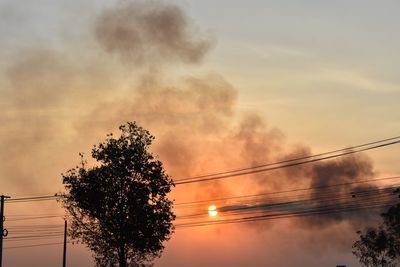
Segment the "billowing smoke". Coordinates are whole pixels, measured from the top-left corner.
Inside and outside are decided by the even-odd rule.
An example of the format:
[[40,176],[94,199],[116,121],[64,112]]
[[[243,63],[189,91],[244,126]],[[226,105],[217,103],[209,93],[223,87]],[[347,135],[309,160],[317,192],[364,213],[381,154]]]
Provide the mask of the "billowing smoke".
[[210,47],[210,43],[208,39],[202,38],[195,30],[184,12],[176,5],[160,1],[135,1],[126,3],[111,9],[106,10],[98,19],[95,32],[98,40],[105,50],[111,53],[116,54],[124,61],[132,62],[136,65],[141,64],[150,65],[156,63],[162,63],[172,61],[181,61],[187,63],[195,63],[199,62]]
[[[323,208],[328,207],[327,209],[340,208],[344,208],[348,206],[356,208],[364,205],[372,199],[363,199],[365,192],[372,194],[376,196],[378,192],[374,192],[375,186],[369,184],[365,185],[354,183],[359,181],[373,179],[375,174],[371,160],[365,156],[361,155],[356,156],[350,156],[343,158],[320,163],[312,166],[311,186],[315,188],[312,192],[311,197],[318,200],[317,205]],[[316,216],[308,218],[310,225],[320,226],[348,219],[357,219],[357,216],[362,217],[371,214],[369,210],[354,211],[356,212],[340,212],[328,214],[321,216]],[[334,187],[327,191],[322,189],[331,187],[336,184],[349,184],[345,186]],[[329,194],[332,195],[332,190],[335,197],[329,199]],[[364,200],[365,203],[357,201],[360,199]],[[355,214],[356,216],[351,216]]]
[[[210,73],[202,76],[176,77],[171,70],[179,63],[198,63],[203,59],[212,42],[199,31],[178,5],[162,1],[128,1],[106,10],[97,17],[91,38],[98,44],[96,51],[80,51],[94,56],[81,57],[73,53],[75,60],[69,60],[58,53],[45,50],[39,53],[20,52],[3,72],[4,77],[2,93],[7,94],[7,100],[1,99],[1,106],[9,111],[0,113],[0,121],[8,127],[2,131],[0,158],[0,176],[7,178],[14,191],[23,191],[60,188],[61,179],[59,174],[74,166],[78,162],[77,152],[89,152],[91,145],[103,140],[105,135],[127,121],[136,121],[156,136],[154,151],[164,163],[169,174],[178,179],[216,171],[223,171],[310,155],[312,151],[305,145],[290,145],[280,130],[269,126],[257,113],[240,113],[236,107],[237,89],[218,74]],[[314,199],[306,204],[316,208],[325,206],[325,192],[319,188],[336,184],[354,182],[374,177],[373,165],[366,156],[351,156],[345,158],[230,179],[217,182],[175,187],[175,198],[187,201],[306,187],[317,188],[306,197]],[[326,214],[304,218],[299,225],[328,227],[358,216],[363,218],[367,215],[355,211],[351,218],[344,213]],[[255,211],[271,210],[271,203],[264,199],[262,204],[225,203],[225,211],[256,205]],[[366,189],[355,184],[345,189],[339,188],[336,194],[348,196],[353,191],[361,191]],[[100,63],[109,61],[113,67],[115,55],[120,61],[115,68]],[[106,58],[99,61],[92,59],[100,54]],[[286,207],[286,211],[292,211],[291,207]],[[370,185],[369,189],[377,188]]]

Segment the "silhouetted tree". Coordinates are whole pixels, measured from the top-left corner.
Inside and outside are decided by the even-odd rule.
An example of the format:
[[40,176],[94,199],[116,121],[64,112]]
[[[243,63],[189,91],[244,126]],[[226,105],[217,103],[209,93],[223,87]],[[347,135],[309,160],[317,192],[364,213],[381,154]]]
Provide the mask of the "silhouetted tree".
[[364,266],[371,267],[379,266],[380,267],[387,267],[398,266],[400,255],[400,203],[389,208],[387,212],[381,214],[384,222],[376,228],[368,228],[364,234],[362,232],[358,232],[360,239],[353,244],[353,254],[357,256],[359,260]]
[[372,228],[368,228],[365,234],[358,232],[360,235],[360,239],[353,244],[353,254],[357,256],[361,264],[368,267],[392,267],[396,266],[396,253],[394,249],[394,241],[393,237],[388,234],[384,228],[380,227],[378,229]]
[[[393,237],[396,242],[395,241],[396,250],[398,254],[399,257],[400,255],[400,204],[396,204],[398,205],[391,206],[388,210],[388,211],[382,214],[381,215],[383,219],[383,223],[388,233]],[[399,189],[394,192],[399,193]]]
[[118,138],[114,138],[112,134],[108,135],[106,140],[93,148],[91,155],[97,162],[93,167],[89,168],[81,153],[81,164],[63,175],[63,183],[66,189],[67,193],[63,195],[63,204],[70,215],[71,221],[70,234],[72,238],[84,243],[93,251],[97,266],[144,266],[160,255],[164,247],[163,242],[169,239],[173,231],[172,221],[176,218],[172,211],[172,202],[166,197],[174,183],[165,173],[161,162],[155,158],[148,150],[154,138],[149,132],[134,123],[128,123],[119,127],[121,134]]

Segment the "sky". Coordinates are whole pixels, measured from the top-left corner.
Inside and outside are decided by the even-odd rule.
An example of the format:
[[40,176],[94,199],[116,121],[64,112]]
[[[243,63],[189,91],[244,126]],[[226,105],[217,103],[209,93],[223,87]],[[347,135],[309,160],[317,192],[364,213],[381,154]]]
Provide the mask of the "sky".
[[[136,121],[156,137],[151,151],[162,161],[168,174],[175,179],[231,170],[315,154],[397,136],[400,131],[399,118],[400,81],[397,72],[398,67],[400,38],[397,32],[400,22],[398,1],[255,1],[220,0],[88,1],[45,0],[26,2],[0,0],[0,174],[3,193],[15,197],[46,195],[63,191],[61,174],[79,163],[79,151],[89,158],[92,146],[102,141],[109,132],[117,133],[118,126],[128,121]],[[154,266],[335,266],[340,263],[358,267],[357,259],[351,254],[351,246],[357,237],[356,231],[377,221],[373,214],[356,213],[333,216],[318,215],[314,218],[288,218],[246,223],[177,228]],[[398,144],[351,156],[305,166],[202,183],[176,186],[171,194],[176,203],[254,194],[396,176],[400,173],[398,162]],[[12,237],[12,228],[29,224],[62,224],[60,203],[44,201],[40,202],[6,204],[6,224]],[[60,244],[4,250],[4,266],[53,266],[59,263],[62,251]],[[91,254],[83,245],[70,245],[68,253],[69,266],[93,266]],[[213,221],[207,215],[207,203],[183,209],[175,208],[178,217],[200,213],[203,221]],[[32,240],[24,242],[5,241],[5,247],[56,242],[61,242],[62,238],[49,240]],[[222,201],[214,204],[227,210],[233,205],[256,205],[252,203]],[[35,215],[59,216],[25,221],[16,219]]]

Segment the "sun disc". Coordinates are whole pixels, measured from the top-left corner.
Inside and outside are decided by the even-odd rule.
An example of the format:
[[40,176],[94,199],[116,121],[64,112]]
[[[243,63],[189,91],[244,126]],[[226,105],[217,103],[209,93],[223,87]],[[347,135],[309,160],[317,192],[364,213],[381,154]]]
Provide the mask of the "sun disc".
[[209,216],[213,217],[217,216],[218,212],[216,206],[214,205],[212,205],[208,207],[208,212]]

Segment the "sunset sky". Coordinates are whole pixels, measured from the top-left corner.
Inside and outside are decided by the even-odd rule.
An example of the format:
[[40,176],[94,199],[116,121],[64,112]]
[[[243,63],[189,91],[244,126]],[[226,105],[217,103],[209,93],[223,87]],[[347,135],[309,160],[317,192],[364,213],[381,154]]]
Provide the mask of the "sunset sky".
[[[400,38],[400,1],[239,1],[235,0],[119,1],[92,0],[82,1],[58,0],[22,1],[0,0],[0,170],[1,192],[14,198],[54,194],[63,190],[61,174],[79,163],[79,151],[89,158],[91,148],[128,121],[136,121],[156,137],[152,150],[164,164],[167,173],[176,180],[189,177],[232,170],[330,151],[397,136],[400,132],[400,79],[398,74]],[[216,266],[277,266],[359,266],[350,249],[357,237],[356,231],[377,222],[373,214],[344,213],[335,217],[274,219],[255,222],[177,228],[154,266]],[[171,194],[176,203],[218,199],[370,179],[379,179],[400,175],[399,143],[355,155],[307,165],[207,182],[177,185]],[[64,212],[55,200],[6,204],[6,225],[12,238],[13,230],[33,224],[51,224],[62,228]],[[4,250],[3,266],[54,266],[61,263],[62,245],[56,244]],[[257,205],[256,213],[265,209],[262,202],[228,201],[205,202],[184,208],[176,206],[177,224],[185,222],[184,216],[195,214],[200,221],[209,222],[225,216],[232,207]],[[91,254],[84,246],[70,244],[68,248],[68,266],[94,266]],[[5,241],[4,246],[9,247],[63,242],[61,236],[49,240]],[[215,205],[219,213],[214,218],[208,215],[208,205]],[[294,206],[289,205],[275,211],[293,212]]]

